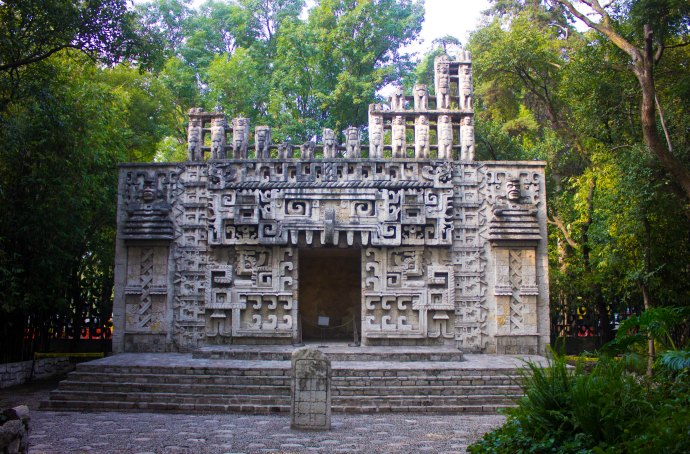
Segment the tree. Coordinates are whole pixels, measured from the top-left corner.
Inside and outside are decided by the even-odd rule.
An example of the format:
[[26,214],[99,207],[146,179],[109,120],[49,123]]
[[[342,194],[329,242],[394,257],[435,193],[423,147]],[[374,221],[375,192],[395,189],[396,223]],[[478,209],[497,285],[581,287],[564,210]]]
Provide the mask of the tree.
[[15,76],[22,67],[41,61],[63,50],[74,49],[84,53],[93,59],[106,64],[116,63],[125,58],[137,58],[142,62],[155,55],[156,49],[149,37],[145,39],[133,12],[128,10],[126,0],[93,0],[78,2],[63,0],[8,0],[0,3],[0,71],[10,73]]
[[[647,147],[656,156],[685,194],[686,199],[690,200],[690,172],[685,164],[674,154],[671,140],[667,133],[665,142],[658,130],[657,117],[665,129],[664,120],[655,85],[655,67],[668,49],[690,45],[690,3],[672,0],[633,0],[624,2],[591,0],[554,0],[559,4],[564,6],[568,11],[587,25],[605,36],[617,47],[628,55],[630,59],[629,67],[639,83],[641,91],[640,117],[642,134]],[[639,29],[632,32],[632,38],[638,38],[639,43],[635,45],[632,40],[625,37],[629,33],[620,26],[618,20],[608,11],[618,6],[633,19],[632,25],[643,28],[640,36]],[[599,17],[598,21],[592,19],[583,6],[591,9]]]

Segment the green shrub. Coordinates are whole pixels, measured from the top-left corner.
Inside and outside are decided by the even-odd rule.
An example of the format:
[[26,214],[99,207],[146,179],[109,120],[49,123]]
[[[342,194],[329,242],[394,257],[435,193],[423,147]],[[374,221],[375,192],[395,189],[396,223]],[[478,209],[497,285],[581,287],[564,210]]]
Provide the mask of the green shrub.
[[[470,453],[573,453],[596,452],[605,453],[628,452],[638,452],[653,441],[653,437],[643,437],[652,430],[659,407],[654,404],[660,402],[660,388],[654,389],[636,375],[629,374],[621,362],[602,359],[591,372],[586,372],[581,363],[574,368],[568,368],[565,358],[555,356],[546,369],[532,363],[527,365],[523,384],[525,395],[518,403],[517,407],[507,411],[508,420],[503,427],[486,435],[483,439],[468,448]],[[666,425],[666,439],[672,439],[686,429],[680,424]]]

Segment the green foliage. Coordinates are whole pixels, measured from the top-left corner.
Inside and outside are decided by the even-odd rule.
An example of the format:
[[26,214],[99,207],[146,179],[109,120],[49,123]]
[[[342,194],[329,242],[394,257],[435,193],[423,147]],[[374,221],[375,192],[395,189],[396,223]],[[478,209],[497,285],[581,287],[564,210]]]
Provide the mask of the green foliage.
[[685,371],[690,369],[690,350],[670,350],[672,351],[667,351],[662,354],[659,359],[659,364],[663,367],[671,371],[676,372]]
[[133,12],[129,11],[125,0],[96,0],[77,2],[62,0],[10,0],[0,3],[0,72],[10,72],[15,76],[26,66],[43,60],[64,49],[76,49],[105,64],[119,63],[123,58],[135,58],[142,62],[151,62],[157,53],[159,42],[151,39],[146,30],[142,29]]
[[624,365],[615,361],[601,359],[590,373],[580,365],[569,369],[564,358],[555,357],[545,369],[533,364],[528,364],[524,381],[525,396],[514,409],[508,410],[508,420],[501,428],[485,435],[483,439],[468,448],[468,452],[481,453],[556,452],[560,453],[615,452],[686,452],[688,444],[687,431],[690,415],[687,409],[689,397],[687,383],[681,384],[677,379],[660,381],[652,385],[634,375],[626,373]]

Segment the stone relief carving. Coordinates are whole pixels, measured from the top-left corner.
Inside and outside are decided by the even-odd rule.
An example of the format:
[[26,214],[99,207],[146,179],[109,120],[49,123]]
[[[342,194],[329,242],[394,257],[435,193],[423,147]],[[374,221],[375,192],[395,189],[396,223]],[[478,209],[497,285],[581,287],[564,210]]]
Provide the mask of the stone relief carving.
[[470,65],[464,64],[459,66],[459,101],[459,109],[468,111],[472,110],[472,77]]
[[363,286],[363,336],[372,339],[388,338],[392,335],[401,338],[454,338],[453,326],[455,290],[453,267],[438,265],[442,263],[449,263],[446,251],[417,248],[401,248],[385,249],[369,248],[364,251],[363,258],[364,281]]
[[170,217],[172,206],[170,200],[171,187],[175,184],[177,173],[173,171],[140,170],[127,172],[125,184],[125,211],[127,216],[121,228],[121,236],[126,239],[136,240],[141,239],[149,239],[172,240],[174,231],[173,223]]
[[276,247],[268,248],[237,248],[235,285],[233,291],[233,300],[238,302],[233,307],[232,331],[235,336],[287,337],[292,338],[296,333],[296,306],[295,302],[297,275],[297,258],[293,249]]
[[[213,244],[237,245],[242,244],[284,245],[295,242],[301,237],[310,245],[315,239],[322,244],[338,244],[341,240],[353,245],[355,239],[363,244],[418,244],[422,245],[451,244],[453,227],[452,210],[452,172],[450,164],[444,161],[434,161],[430,163],[379,163],[381,164],[313,161],[308,163],[281,163],[259,166],[249,163],[215,163],[211,165],[209,173],[214,176],[209,186],[214,193],[209,206],[209,219],[214,219],[209,227],[209,241]],[[333,190],[338,188],[347,190],[349,194],[344,197]]]
[[513,241],[536,242],[542,239],[538,219],[538,208],[541,177],[534,173],[513,173],[497,171],[487,173],[491,191],[487,200],[492,206],[492,215],[489,234],[489,239],[494,242],[509,242]]

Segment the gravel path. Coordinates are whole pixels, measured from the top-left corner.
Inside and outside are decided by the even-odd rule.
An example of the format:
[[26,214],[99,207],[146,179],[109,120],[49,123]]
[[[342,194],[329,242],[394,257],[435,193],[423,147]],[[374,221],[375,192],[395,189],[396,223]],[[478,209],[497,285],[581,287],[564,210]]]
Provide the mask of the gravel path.
[[284,453],[314,452],[335,453],[355,452],[378,453],[463,453],[467,446],[486,432],[502,424],[504,417],[496,416],[384,414],[368,415],[333,415],[331,432],[311,432],[291,430],[289,415],[274,415],[262,416],[235,414],[209,415],[156,414],[150,413],[85,413],[32,411],[31,453],[164,453],[168,454],[197,453],[259,453],[263,452]]

